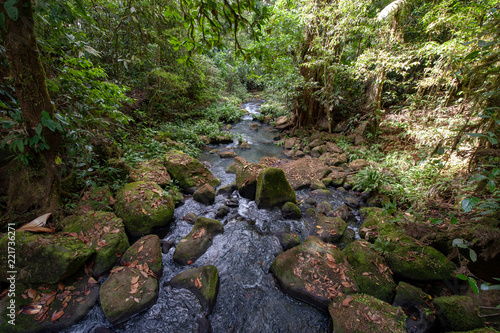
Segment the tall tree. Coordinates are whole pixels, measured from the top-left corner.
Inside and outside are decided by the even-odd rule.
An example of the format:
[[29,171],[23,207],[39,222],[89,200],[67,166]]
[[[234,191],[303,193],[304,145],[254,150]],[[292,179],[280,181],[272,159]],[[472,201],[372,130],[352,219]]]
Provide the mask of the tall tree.
[[[2,29],[2,36],[16,93],[21,109],[22,118],[25,123],[24,129],[27,138],[39,137],[45,144],[39,147],[35,153],[39,166],[27,168],[16,168],[11,175],[9,185],[9,209],[22,212],[34,207],[44,210],[56,208],[59,188],[58,167],[56,161],[61,140],[60,135],[53,126],[45,126],[54,114],[54,109],[47,90],[45,72],[40,59],[34,28],[31,0],[9,0],[0,2],[0,21],[4,23]],[[29,144],[25,149],[30,149]],[[24,143],[29,143],[28,139]]]

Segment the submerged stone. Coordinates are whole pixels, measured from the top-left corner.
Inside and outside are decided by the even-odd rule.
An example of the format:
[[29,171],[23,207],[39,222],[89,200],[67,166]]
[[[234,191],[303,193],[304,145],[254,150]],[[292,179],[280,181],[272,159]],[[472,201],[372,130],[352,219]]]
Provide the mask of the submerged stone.
[[211,313],[217,296],[219,285],[219,277],[217,268],[212,265],[197,268],[189,269],[177,275],[167,283],[173,287],[187,289],[194,293],[200,302],[207,315]]
[[196,189],[204,184],[209,184],[214,187],[220,184],[220,182],[205,165],[199,161],[180,151],[174,150],[167,153],[164,160],[166,168],[170,174],[178,183],[180,187],[188,193],[193,194],[196,190]]
[[357,294],[353,295],[344,295],[337,298],[328,307],[330,315],[332,319],[334,333],[355,333],[380,332],[407,333],[405,322],[406,316],[401,308],[397,308],[374,297],[366,294]]
[[355,293],[358,289],[357,285],[354,279],[352,269],[340,249],[330,244],[323,242],[318,238],[314,236],[309,236],[304,243],[282,253],[276,257],[271,266],[270,270],[277,279],[282,290],[291,296],[311,304],[325,311],[326,311],[329,303],[341,294],[348,294]]
[[220,221],[202,217],[197,218],[193,227],[189,234],[180,240],[175,250],[173,258],[174,261],[179,264],[184,265],[192,263],[198,259],[212,244],[212,237],[223,232],[223,227]]
[[116,214],[123,219],[126,230],[134,237],[139,237],[153,232],[155,227],[164,227],[170,224],[174,211],[175,206],[174,201],[170,196],[164,194],[163,190],[159,185],[149,182],[136,182],[125,185],[118,193],[116,200]]
[[270,208],[283,205],[284,203],[289,202],[296,203],[296,196],[295,192],[288,182],[282,169],[280,169],[271,167],[264,170],[259,174],[257,182],[255,200],[259,208]]

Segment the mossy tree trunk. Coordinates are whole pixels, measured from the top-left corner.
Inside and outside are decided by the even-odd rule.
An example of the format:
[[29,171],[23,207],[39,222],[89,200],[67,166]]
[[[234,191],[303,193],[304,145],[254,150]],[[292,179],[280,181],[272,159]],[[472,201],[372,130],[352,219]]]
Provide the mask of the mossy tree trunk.
[[[20,0],[12,6],[17,8],[17,16],[6,10],[5,5],[6,1],[0,1],[0,13],[3,13],[5,20],[5,30],[1,28],[3,40],[10,69],[10,74],[13,79],[17,98],[21,107],[22,116],[26,123],[26,132],[31,138],[36,134],[35,129],[41,122],[43,110],[52,116],[54,112],[54,108],[47,90],[45,72],[40,59],[34,28],[31,0]],[[15,169],[10,178],[9,187],[9,209],[15,211],[26,211],[33,208],[44,210],[56,209],[59,196],[60,172],[56,162],[61,140],[60,134],[45,127],[42,132],[51,149],[41,151],[35,155],[35,162],[27,168],[22,166]]]

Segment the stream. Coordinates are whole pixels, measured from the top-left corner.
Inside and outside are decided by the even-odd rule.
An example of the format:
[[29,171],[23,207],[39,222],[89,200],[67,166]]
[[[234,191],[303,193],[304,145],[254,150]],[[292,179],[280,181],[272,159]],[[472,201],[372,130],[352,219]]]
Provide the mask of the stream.
[[[160,294],[156,304],[123,324],[113,328],[113,332],[197,332],[201,323],[205,320],[201,306],[194,294],[186,290],[164,286],[165,282],[186,269],[211,265],[217,266],[220,278],[220,287],[214,310],[208,317],[214,332],[331,332],[329,315],[307,304],[294,299],[284,294],[277,285],[269,269],[275,257],[283,250],[276,235],[285,232],[295,232],[302,241],[309,235],[310,225],[305,219],[295,220],[284,220],[279,209],[269,210],[258,209],[254,201],[243,198],[235,191],[229,199],[236,203],[227,216],[220,220],[224,226],[224,233],[213,238],[213,244],[205,254],[188,267],[175,264],[172,259],[175,248],[163,255],[163,275],[160,280]],[[258,114],[263,101],[252,101],[241,106],[249,112],[241,121],[233,126],[230,131],[250,144],[251,150],[242,150],[237,148],[238,140],[228,145],[212,145],[209,149],[233,148],[238,155],[251,162],[258,162],[262,156],[272,156],[286,158],[282,153],[282,149],[272,142],[276,134],[270,126],[260,125],[258,131],[250,129],[254,115]],[[207,206],[188,198],[183,205],[177,208],[168,235],[163,239],[177,243],[193,228],[182,217],[191,212],[199,216],[214,218],[218,208],[229,200],[226,196],[218,195],[213,205]],[[233,159],[220,158],[218,154],[210,154],[208,148],[198,159],[209,164],[214,175],[221,180],[221,186],[235,182],[235,175],[224,172]],[[69,328],[64,332],[93,332],[98,327],[112,327],[98,304],[80,323]],[[330,188],[331,196],[320,200],[328,200],[334,208],[344,203],[344,194]],[[298,199],[309,196],[310,190],[297,191]],[[359,219],[349,227],[355,229],[359,224]]]

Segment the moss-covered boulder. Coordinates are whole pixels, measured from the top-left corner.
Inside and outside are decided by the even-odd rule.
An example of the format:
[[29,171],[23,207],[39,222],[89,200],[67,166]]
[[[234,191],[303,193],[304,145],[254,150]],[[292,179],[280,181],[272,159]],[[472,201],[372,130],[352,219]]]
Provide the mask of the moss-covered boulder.
[[193,197],[194,200],[203,204],[210,205],[208,204],[213,204],[215,200],[215,191],[213,187],[209,184],[205,184],[199,188],[194,192]]
[[388,214],[380,208],[374,207],[365,207],[360,210],[362,220],[363,218],[363,223],[360,228],[360,236],[363,238],[372,242],[381,234],[387,235],[390,234],[403,234],[403,229],[397,226],[393,221],[394,217]]
[[296,196],[295,192],[288,182],[282,169],[280,169],[271,167],[264,170],[258,175],[255,200],[259,208],[272,208],[278,206],[282,206],[284,203],[289,202],[296,203]]
[[326,178],[331,172],[331,170],[326,164],[319,160],[314,158],[303,158],[285,163],[277,166],[285,172],[286,177],[293,189],[297,190],[300,189],[310,187],[311,183],[315,180]]
[[369,242],[362,240],[358,240],[346,246],[343,251],[354,270],[354,277],[359,287],[359,291],[377,298],[388,303],[392,301],[396,284],[392,276],[391,271],[384,258],[371,248]]
[[191,194],[195,192],[197,188],[205,184],[209,184],[214,187],[220,184],[220,182],[205,165],[199,161],[180,151],[172,150],[165,155],[164,162],[170,175],[175,179],[183,190]]
[[123,222],[128,233],[134,237],[139,237],[153,232],[155,227],[167,227],[171,221],[175,207],[174,200],[169,196],[164,194],[163,189],[155,183],[149,182],[136,182],[128,184],[121,189],[117,194],[115,208],[116,206],[116,215],[123,219]]
[[433,302],[436,309],[436,313],[440,327],[442,332],[457,331],[466,331],[484,327],[485,325],[484,320],[479,317],[479,309],[471,298],[467,296],[445,296],[435,298]]
[[127,267],[123,266],[115,267],[108,278],[102,285],[99,294],[101,306],[104,313],[110,322],[114,325],[124,322],[135,314],[143,311],[155,303],[158,297],[159,290],[158,281],[144,265],[131,265]]
[[342,218],[338,217],[330,217],[324,216],[320,214],[316,214],[315,222],[309,234],[318,236],[322,241],[330,243],[334,243],[338,241],[343,235],[347,227],[346,222]]
[[142,265],[151,270],[157,277],[161,277],[162,273],[162,252],[160,240],[158,236],[153,234],[154,235],[148,235],[143,237],[137,241],[129,248],[125,252],[120,260],[120,265],[125,266],[129,266],[133,263],[136,265]]
[[203,217],[197,218],[193,227],[189,234],[184,237],[177,245],[173,256],[173,260],[178,263],[183,265],[190,264],[197,260],[212,244],[212,239],[214,236],[223,232],[223,227],[220,221]]
[[296,220],[301,218],[302,217],[302,213],[299,207],[294,203],[290,202],[286,202],[281,208],[282,215],[285,219],[289,219]]
[[152,182],[156,183],[161,186],[165,186],[171,183],[171,178],[164,164],[161,160],[157,159],[147,161],[139,162],[135,167],[130,173],[130,178],[131,182],[136,182],[141,181],[148,182]]
[[278,235],[278,238],[283,249],[285,251],[299,245],[300,244],[300,240],[297,234],[295,233],[283,233]]
[[419,288],[410,284],[400,281],[396,289],[396,294],[392,305],[396,307],[400,307],[409,315],[406,321],[407,327],[412,329],[411,331],[433,332],[436,328],[435,321],[434,309],[431,303],[431,296],[427,294]]
[[372,296],[364,294],[358,294],[354,295],[344,295],[336,299],[328,307],[330,315],[332,319],[334,333],[356,333],[379,332],[407,333],[405,322],[406,316],[402,309],[393,307],[389,304],[382,301]]
[[87,213],[80,215],[67,217],[61,223],[64,232],[73,237],[76,237],[83,241],[88,247],[95,250],[94,264],[92,266],[93,275],[97,277],[109,271],[115,264],[117,260],[129,246],[128,240],[122,220],[112,213],[87,211]]
[[[75,324],[82,320],[97,302],[99,291],[99,285],[95,279],[87,277],[82,270],[78,273],[58,284],[37,284],[25,285],[18,282],[15,287],[15,298],[7,295],[0,302],[0,332],[7,333],[27,333],[50,332],[58,332]],[[16,303],[12,306],[12,299]]]
[[261,164],[251,163],[240,157],[236,157],[234,160],[234,164],[236,169],[236,184],[239,192],[242,197],[252,200],[256,199],[255,198],[257,186],[257,180],[259,175],[262,170],[267,168]]
[[217,268],[212,265],[190,269],[183,272],[177,275],[168,282],[168,284],[175,288],[184,288],[194,293],[200,302],[207,315],[211,313],[217,296],[219,285],[219,277]]
[[[16,280],[17,283],[56,283],[70,276],[78,271],[83,265],[95,252],[95,250],[86,246],[80,239],[68,235],[52,234],[48,235],[42,234],[33,234],[27,231],[15,231],[15,238],[8,234],[0,239],[0,282],[7,282],[9,276],[8,271],[17,271]],[[16,258],[15,265],[9,260],[8,253],[9,246],[11,248],[15,247]]]
[[112,211],[112,206],[114,205],[115,199],[114,199],[109,186],[101,186],[103,187],[98,187],[84,193],[84,194],[78,204],[77,209],[79,212],[92,211]]
[[350,294],[356,292],[358,288],[353,276],[353,271],[346,259],[341,250],[330,244],[321,241],[318,237],[310,236],[302,244],[284,252],[276,257],[271,266],[270,270],[277,279],[282,290],[291,296],[311,304],[325,311],[326,311],[329,303],[341,294]]

